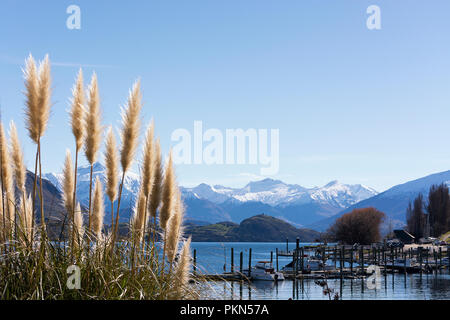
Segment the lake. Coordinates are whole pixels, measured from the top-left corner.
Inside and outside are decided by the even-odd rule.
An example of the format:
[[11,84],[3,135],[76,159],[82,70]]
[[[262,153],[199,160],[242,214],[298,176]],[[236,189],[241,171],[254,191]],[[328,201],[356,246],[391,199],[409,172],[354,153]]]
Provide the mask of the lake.
[[[332,279],[328,280],[328,286],[344,300],[397,300],[428,300],[432,299],[441,300],[450,300],[450,276],[447,269],[435,274],[392,274],[382,275],[378,288],[372,289],[368,288],[366,281],[358,279]],[[277,283],[264,281],[255,281],[250,284],[235,282],[210,282],[215,298],[224,299],[262,300],[266,299],[281,300],[293,299],[318,300],[329,299],[328,295],[323,295],[323,289],[312,280],[285,280]],[[261,260],[270,260],[270,252],[273,251],[275,267],[275,249],[286,250],[286,243],[235,243],[193,242],[192,250],[196,249],[198,270],[208,274],[221,273],[225,270],[229,272],[231,268],[230,250],[234,248],[234,261],[235,269],[239,271],[239,255],[242,250],[244,257],[244,268],[248,267],[248,258],[249,248],[252,248],[252,265]],[[292,257],[279,257],[279,268],[292,261]],[[289,243],[288,250],[295,249],[295,243]],[[310,243],[302,243],[301,245],[310,245]]]

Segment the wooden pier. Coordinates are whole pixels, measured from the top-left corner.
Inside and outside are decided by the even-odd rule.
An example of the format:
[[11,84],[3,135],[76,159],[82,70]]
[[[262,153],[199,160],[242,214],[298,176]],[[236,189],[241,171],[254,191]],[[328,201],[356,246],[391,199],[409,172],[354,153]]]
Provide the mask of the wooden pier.
[[[372,265],[376,265],[385,276],[390,273],[417,273],[446,272],[450,273],[450,246],[429,247],[421,246],[396,248],[389,247],[383,244],[357,246],[339,245],[332,246],[321,244],[310,246],[300,246],[298,238],[294,250],[276,250],[275,255],[276,265],[275,270],[283,273],[285,279],[337,279],[360,279],[368,276],[367,268]],[[212,281],[251,281],[252,251],[249,247],[248,266],[244,270],[243,251],[239,255],[239,270],[234,263],[234,248],[230,249],[231,272],[207,275],[197,273],[197,266],[196,250],[194,250],[194,274],[199,278]],[[306,260],[309,254],[322,261],[323,265],[331,261],[334,267],[328,264],[325,270],[308,270]],[[278,256],[292,256],[292,271],[281,271],[278,260]],[[274,262],[274,253],[270,251],[270,262]],[[412,259],[418,263],[412,265],[406,263]],[[288,241],[285,248],[288,249]]]

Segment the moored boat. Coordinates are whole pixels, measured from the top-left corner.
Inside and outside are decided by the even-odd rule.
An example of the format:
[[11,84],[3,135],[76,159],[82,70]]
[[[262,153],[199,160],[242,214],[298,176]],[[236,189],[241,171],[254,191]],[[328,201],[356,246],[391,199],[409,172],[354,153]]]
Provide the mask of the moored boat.
[[[269,261],[258,261],[256,265],[255,266],[251,268],[250,276],[252,280],[275,281],[280,281],[284,280],[284,275],[280,272],[276,272],[271,262]],[[248,269],[244,270],[246,271],[248,275]]]

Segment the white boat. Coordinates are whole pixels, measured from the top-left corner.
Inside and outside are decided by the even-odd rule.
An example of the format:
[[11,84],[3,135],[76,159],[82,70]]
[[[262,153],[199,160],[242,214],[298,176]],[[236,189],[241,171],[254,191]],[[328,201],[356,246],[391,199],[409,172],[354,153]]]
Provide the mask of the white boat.
[[[303,261],[304,265],[304,271],[313,271],[330,270],[334,267],[326,264],[324,265],[322,260],[316,258],[308,257]],[[281,271],[288,272],[293,272],[294,270],[294,262],[290,262],[290,263],[283,267]],[[300,261],[298,266],[300,270]]]
[[[407,259],[399,258],[396,259],[394,259],[393,267],[404,267],[409,268],[416,267],[418,264],[414,258],[413,259],[405,258]],[[389,262],[387,262],[387,267],[392,266],[392,261],[389,265]]]
[[[282,273],[278,272],[275,271],[271,262],[269,261],[259,261],[255,266],[251,268],[251,272],[250,276],[252,280],[274,281],[279,281],[284,280],[284,277]],[[247,271],[248,274],[248,268],[246,271]]]
[[[405,270],[407,272],[416,272],[420,270],[420,266],[414,258],[412,259],[406,258],[408,259],[398,258],[393,261],[387,261],[386,264],[386,269],[392,269],[401,271]],[[422,264],[422,268],[425,268],[424,264]]]

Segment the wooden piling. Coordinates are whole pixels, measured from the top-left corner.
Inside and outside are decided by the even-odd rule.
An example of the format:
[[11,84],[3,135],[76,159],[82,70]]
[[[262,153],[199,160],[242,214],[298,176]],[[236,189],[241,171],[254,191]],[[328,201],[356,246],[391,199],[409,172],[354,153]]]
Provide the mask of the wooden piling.
[[243,270],[243,253],[241,250],[240,255],[240,273],[242,276]]
[[406,276],[407,271],[406,273],[406,253],[403,254],[404,262],[404,273]]
[[194,274],[196,273],[197,269],[197,251],[198,250],[194,249],[193,254],[193,270]]
[[231,251],[231,273],[235,272],[234,271],[234,249],[232,246]]
[[299,274],[298,273],[299,265],[298,266],[299,262],[299,252],[300,254],[299,246],[300,240],[299,242],[299,237],[296,238],[296,242],[295,257],[296,257],[295,264],[296,268],[295,269],[295,275]]
[[279,271],[278,256],[278,248],[276,248],[276,267],[277,273]]
[[337,244],[334,249],[333,257],[334,263],[334,267],[336,270],[337,264]]
[[354,252],[353,245],[350,250],[350,269],[352,276],[353,274],[353,250]]
[[273,251],[271,251],[270,254],[270,262],[273,263]]
[[418,247],[417,251],[418,250],[419,261],[420,273],[422,273],[422,247]]
[[304,266],[304,249],[305,248],[301,247],[301,252],[300,265],[301,271],[303,274]]
[[436,273],[438,272],[438,268],[437,259],[438,261],[437,251],[434,250],[436,249],[433,249],[433,253],[435,262]]
[[251,276],[251,271],[252,255],[252,248],[250,248],[249,251],[249,261],[248,274],[249,279]]
[[447,246],[447,252],[448,264],[447,268],[448,270],[449,275],[450,273],[450,246]]
[[293,255],[293,266],[294,278],[296,277],[298,270],[298,265],[297,254],[298,254],[296,250],[294,250]]
[[362,275],[364,275],[365,271],[364,270],[364,249],[362,245],[360,248],[360,270]]

